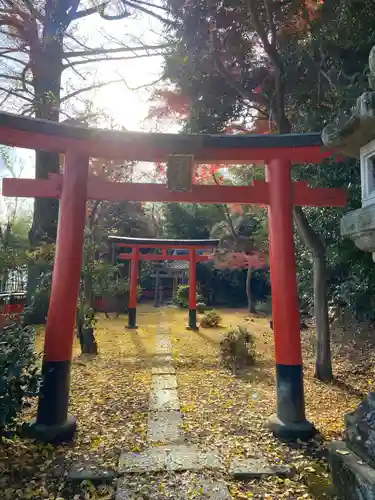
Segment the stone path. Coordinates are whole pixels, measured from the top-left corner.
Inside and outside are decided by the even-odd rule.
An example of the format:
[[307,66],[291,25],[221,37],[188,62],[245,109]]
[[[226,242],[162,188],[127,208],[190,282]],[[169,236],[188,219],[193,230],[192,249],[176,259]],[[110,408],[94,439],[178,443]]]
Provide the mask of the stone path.
[[[224,471],[224,466],[220,459],[216,450],[200,450],[197,446],[187,443],[183,427],[183,419],[180,409],[176,374],[172,359],[172,346],[168,323],[161,323],[156,335],[155,361],[152,371],[152,381],[150,397],[147,439],[151,447],[140,453],[121,453],[118,472],[124,476],[118,486],[116,500],[126,500],[134,498],[131,489],[131,475],[135,474],[165,472],[170,473],[217,471]],[[180,478],[173,476],[173,497],[166,493],[165,497],[180,499],[188,498],[189,492],[193,487],[202,494],[204,498],[214,500],[225,500],[231,498],[227,488],[224,482],[213,478],[198,477],[198,479],[186,478],[182,473]],[[164,498],[160,493],[160,487],[155,486],[155,493],[159,494],[158,498]]]
[[[262,458],[233,458],[227,470],[215,449],[201,449],[197,446],[189,443],[183,428],[183,416],[180,409],[176,371],[173,365],[171,337],[168,324],[165,322],[160,324],[156,336],[155,354],[153,360],[151,389],[150,393],[147,438],[149,448],[139,453],[121,453],[117,471],[109,470],[94,466],[85,458],[72,465],[67,478],[71,483],[79,483],[83,480],[88,480],[96,484],[110,483],[117,479],[116,500],[162,500],[166,498],[178,500],[204,499],[209,500],[227,500],[231,498],[223,477],[228,474],[238,480],[252,480],[274,475],[287,477],[294,473],[290,467],[282,465],[271,465]],[[166,314],[161,311],[161,316],[166,318]]]

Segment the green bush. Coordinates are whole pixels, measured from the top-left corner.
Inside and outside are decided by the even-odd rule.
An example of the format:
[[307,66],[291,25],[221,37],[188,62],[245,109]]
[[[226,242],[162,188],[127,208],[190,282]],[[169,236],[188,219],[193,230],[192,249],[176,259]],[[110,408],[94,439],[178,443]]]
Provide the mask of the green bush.
[[[173,298],[174,303],[178,305],[179,307],[184,308],[188,308],[189,289],[189,285],[179,285],[175,294]],[[203,303],[203,298],[202,296],[198,291],[197,296],[197,303]]]
[[20,321],[12,321],[6,326],[0,327],[0,437],[5,431],[13,429],[16,420],[24,406],[27,405],[26,398],[32,397],[37,395],[39,381],[38,370],[36,366],[36,357],[34,351],[34,339],[35,333],[33,328],[23,326]]
[[215,310],[211,310],[206,313],[202,318],[201,323],[200,321],[200,326],[204,328],[212,328],[217,327],[219,326],[222,319],[222,318]]
[[239,325],[236,327],[230,329],[224,338],[220,343],[220,347],[222,362],[226,367],[231,369],[235,373],[248,367],[255,363],[256,357],[255,343],[252,336],[245,326]]

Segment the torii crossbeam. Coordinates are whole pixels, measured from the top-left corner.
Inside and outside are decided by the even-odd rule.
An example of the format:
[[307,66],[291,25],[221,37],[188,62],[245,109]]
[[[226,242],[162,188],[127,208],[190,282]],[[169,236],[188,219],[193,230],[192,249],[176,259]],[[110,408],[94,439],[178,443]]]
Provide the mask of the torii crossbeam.
[[[277,413],[268,423],[276,436],[302,438],[311,436],[315,428],[305,418],[299,311],[297,292],[293,235],[292,205],[327,206],[345,206],[347,194],[341,189],[309,188],[306,183],[291,183],[291,164],[318,163],[332,154],[322,147],[320,134],[258,135],[214,135],[152,134],[103,130],[72,126],[0,113],[0,144],[59,152],[65,155],[63,176],[52,176],[47,179],[3,179],[3,192],[5,196],[53,197],[60,199],[58,229],[51,295],[46,328],[43,365],[43,380],[37,416],[30,428],[36,438],[49,441],[60,441],[73,438],[76,427],[75,419],[67,415],[70,369],[76,308],[81,267],[83,236],[87,199],[126,200],[202,203],[260,203],[268,205],[269,221],[270,263],[272,291],[272,310],[275,345],[277,403]],[[250,164],[262,162],[266,165],[266,182],[257,181],[250,186],[194,186],[186,192],[169,191],[166,185],[109,183],[88,176],[89,157],[159,162],[168,161],[170,155],[190,155],[196,163],[213,163]]]

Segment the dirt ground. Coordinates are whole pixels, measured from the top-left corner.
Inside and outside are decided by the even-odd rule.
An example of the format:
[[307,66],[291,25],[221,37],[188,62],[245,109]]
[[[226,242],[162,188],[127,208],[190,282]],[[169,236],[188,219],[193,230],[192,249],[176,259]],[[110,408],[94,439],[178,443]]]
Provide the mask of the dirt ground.
[[[226,482],[233,499],[261,498],[266,499],[317,499],[332,498],[325,456],[325,443],[342,435],[344,414],[355,408],[364,393],[373,382],[373,366],[360,362],[351,354],[356,345],[333,347],[333,364],[337,380],[331,384],[320,383],[313,377],[314,369],[313,331],[303,332],[306,413],[309,420],[313,422],[321,434],[309,443],[284,444],[275,439],[264,427],[264,423],[275,408],[273,336],[266,317],[250,316],[243,310],[226,309],[218,311],[222,317],[221,328],[201,329],[197,332],[186,330],[187,311],[169,307],[162,309],[167,318],[172,337],[173,355],[177,370],[178,388],[186,435],[189,441],[202,447],[215,445],[227,465],[234,456],[264,456],[272,463],[285,463],[293,467],[295,474],[289,479],[273,478],[268,480],[245,482],[234,481],[228,474],[222,477]],[[115,483],[96,487],[92,483],[84,482],[73,487],[65,478],[72,462],[86,458],[99,467],[115,471],[120,451],[142,451],[146,445],[147,418],[155,332],[160,320],[161,310],[143,304],[139,309],[137,321],[139,326],[137,330],[125,330],[126,317],[112,318],[99,317],[96,334],[100,355],[91,359],[80,356],[78,344],[74,348],[69,412],[78,419],[78,437],[72,445],[56,447],[39,445],[17,438],[6,440],[0,445],[0,498],[6,500],[21,499],[79,500],[115,498]],[[245,324],[256,341],[257,363],[244,375],[238,378],[220,365],[219,342],[230,326]],[[43,343],[43,329],[37,333],[36,348],[40,353]],[[23,418],[28,418],[36,411],[34,402]],[[147,482],[161,480],[147,476]],[[138,481],[145,482],[145,476]],[[204,498],[197,494],[194,498]]]

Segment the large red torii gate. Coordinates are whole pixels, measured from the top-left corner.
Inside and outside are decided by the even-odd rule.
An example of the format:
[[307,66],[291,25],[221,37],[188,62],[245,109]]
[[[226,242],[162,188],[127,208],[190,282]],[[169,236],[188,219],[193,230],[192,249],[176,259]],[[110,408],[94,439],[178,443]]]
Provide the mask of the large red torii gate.
[[[275,346],[277,402],[277,414],[270,419],[270,427],[277,436],[309,437],[315,430],[305,417],[299,313],[296,281],[292,213],[293,205],[330,206],[345,206],[346,194],[341,189],[310,188],[304,183],[291,183],[291,164],[318,163],[331,154],[322,144],[320,134],[256,135],[225,135],[152,134],[103,130],[80,127],[0,113],[0,143],[5,145],[65,153],[64,175],[41,180],[25,179],[3,179],[3,194],[7,196],[52,197],[60,198],[58,229],[51,295],[46,328],[42,375],[43,379],[37,416],[29,427],[30,434],[39,439],[47,441],[60,441],[73,438],[76,428],[75,419],[67,415],[70,370],[77,299],[81,267],[83,236],[87,199],[129,200],[201,203],[263,203],[269,206],[270,263],[272,290],[272,304]],[[195,163],[214,163],[249,164],[262,162],[266,164],[266,182],[258,181],[249,186],[193,186],[189,192],[173,192],[163,185],[110,183],[88,178],[89,157],[159,162],[168,161],[169,155],[193,155]]]

